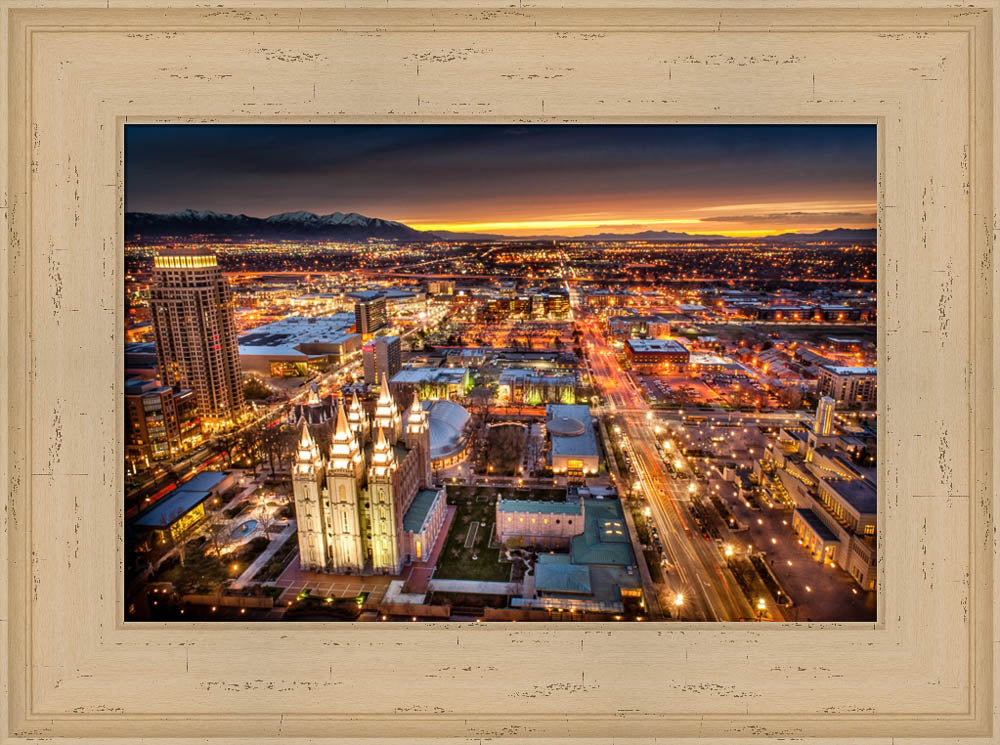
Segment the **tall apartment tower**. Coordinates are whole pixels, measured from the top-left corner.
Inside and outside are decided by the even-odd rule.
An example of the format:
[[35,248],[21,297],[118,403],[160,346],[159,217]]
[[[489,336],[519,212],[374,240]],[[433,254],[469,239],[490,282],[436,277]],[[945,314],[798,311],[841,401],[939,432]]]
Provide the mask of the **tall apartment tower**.
[[376,337],[362,346],[363,367],[365,382],[370,385],[376,385],[383,374],[390,378],[401,369],[401,341],[399,336]]
[[828,396],[822,396],[818,402],[814,424],[814,430],[817,435],[824,436],[830,436],[833,432],[833,422],[835,406],[835,400]]
[[356,332],[364,337],[370,336],[376,331],[386,325],[388,318],[387,314],[385,297],[376,291],[370,291],[363,294],[355,305]]
[[208,249],[163,249],[154,258],[153,279],[150,294],[150,303],[161,382],[165,385],[195,390],[203,428],[207,430],[223,430],[232,426],[242,418],[246,410],[230,288],[218,265],[216,255]]

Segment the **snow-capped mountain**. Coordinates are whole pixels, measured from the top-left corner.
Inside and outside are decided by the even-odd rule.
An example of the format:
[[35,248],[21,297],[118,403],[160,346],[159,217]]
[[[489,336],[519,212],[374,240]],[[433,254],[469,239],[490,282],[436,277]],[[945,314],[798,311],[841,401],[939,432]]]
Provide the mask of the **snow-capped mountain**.
[[[306,211],[285,212],[264,218],[187,209],[169,214],[130,212],[125,213],[126,238],[130,241],[173,239],[208,238],[221,240],[234,239],[362,241],[373,238],[415,242],[432,242],[438,240],[490,241],[507,239],[504,235],[418,231],[400,222],[365,216],[355,212],[320,215]],[[747,239],[743,241],[794,244],[816,242],[875,242],[876,229],[835,228],[811,233],[790,233]],[[723,242],[734,240],[718,234],[694,234],[665,231],[645,231],[636,233],[602,233],[573,237],[575,241],[615,241],[636,240],[682,242]],[[564,240],[566,236],[517,236],[511,240]]]
[[402,241],[436,241],[434,234],[415,230],[399,222],[370,217],[353,212],[349,213],[335,212],[325,215],[304,211],[281,213],[264,218],[186,209],[181,211],[167,214],[132,212],[125,213],[125,232],[129,240],[173,238],[210,237],[216,239],[242,239],[253,238],[277,240],[293,240],[297,239],[362,241],[372,237]]

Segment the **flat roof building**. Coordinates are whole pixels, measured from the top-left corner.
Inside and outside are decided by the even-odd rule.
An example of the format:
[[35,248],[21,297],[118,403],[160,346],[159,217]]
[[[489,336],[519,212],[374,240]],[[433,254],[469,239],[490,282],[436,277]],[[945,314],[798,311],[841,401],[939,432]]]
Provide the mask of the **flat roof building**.
[[545,425],[547,434],[551,441],[550,464],[554,473],[580,477],[597,474],[601,462],[590,409],[587,405],[569,404],[547,404]]
[[873,366],[862,366],[858,367],[828,364],[819,365],[817,376],[817,391],[838,401],[850,404],[872,404],[876,402],[877,386],[877,368]]
[[243,370],[267,377],[302,377],[327,369],[330,364],[338,364],[344,356],[357,351],[361,345],[361,337],[352,330],[353,318],[348,312],[333,315],[312,317],[292,315],[275,322],[258,327],[239,337],[239,355]]
[[161,386],[154,382],[146,380],[129,380],[125,386],[125,443],[126,463],[134,471],[145,470],[155,461],[167,459],[192,448],[203,442],[196,397],[193,390]]
[[178,487],[131,521],[134,527],[151,531],[156,541],[162,543],[179,539],[187,530],[195,525],[205,517],[205,503],[209,498],[218,497],[235,482],[233,474],[215,471],[203,471]]
[[563,501],[499,499],[496,506],[496,522],[497,540],[509,547],[524,546],[549,549],[569,547],[571,539],[584,530],[583,500],[579,499]]
[[422,401],[462,397],[472,388],[472,380],[468,368],[460,367],[453,368],[439,367],[403,367],[389,381],[389,385],[394,395],[405,401],[410,392],[417,392]]
[[635,368],[652,372],[662,370],[667,371],[683,369],[687,366],[690,360],[690,353],[684,345],[674,339],[628,339],[625,343],[626,357],[631,365]]

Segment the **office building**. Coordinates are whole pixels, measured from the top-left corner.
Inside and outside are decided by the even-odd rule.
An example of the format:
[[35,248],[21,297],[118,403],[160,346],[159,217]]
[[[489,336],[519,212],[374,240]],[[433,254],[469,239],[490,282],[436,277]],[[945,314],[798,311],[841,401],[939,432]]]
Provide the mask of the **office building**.
[[399,336],[388,336],[384,337],[378,337],[366,343],[362,348],[364,377],[369,386],[377,384],[383,375],[390,378],[396,374],[401,368],[401,341]]
[[565,292],[549,293],[546,298],[546,313],[549,318],[554,319],[565,319],[569,317],[570,306],[568,293]]
[[817,376],[817,391],[837,401],[843,402],[849,405],[872,404],[876,403],[877,367],[857,367],[826,364],[819,366]]
[[690,353],[684,345],[674,339],[628,339],[625,343],[626,358],[634,369],[647,372],[666,372],[686,369],[690,359]]
[[386,325],[387,321],[386,299],[382,293],[375,291],[355,293],[357,300],[355,304],[355,331],[365,337],[371,336],[375,332]]
[[199,445],[202,440],[196,397],[193,389],[176,389],[146,380],[132,380],[125,383],[125,442],[126,462],[133,472],[146,469],[155,461],[166,459]]
[[242,376],[233,313],[231,289],[221,271],[214,252],[203,248],[188,249],[163,249],[155,256],[150,301],[160,378],[165,386],[194,389],[203,427],[208,430],[227,429],[242,419],[246,411],[242,387]]

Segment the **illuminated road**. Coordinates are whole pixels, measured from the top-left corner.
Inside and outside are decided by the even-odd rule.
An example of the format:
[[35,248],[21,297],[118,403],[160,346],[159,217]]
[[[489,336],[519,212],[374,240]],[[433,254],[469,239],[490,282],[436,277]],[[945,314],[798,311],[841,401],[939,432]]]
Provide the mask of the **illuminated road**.
[[681,593],[685,601],[679,609],[673,605],[675,615],[682,620],[729,621],[754,618],[754,612],[729,570],[715,542],[703,538],[699,529],[693,529],[687,507],[690,497],[680,486],[695,482],[678,482],[669,475],[655,444],[656,438],[651,428],[650,410],[630,377],[620,367],[611,348],[606,342],[596,319],[589,318],[578,323],[582,332],[588,366],[593,382],[608,410],[620,424],[623,450],[631,459],[670,563],[666,581],[668,588],[661,601],[668,606]]

